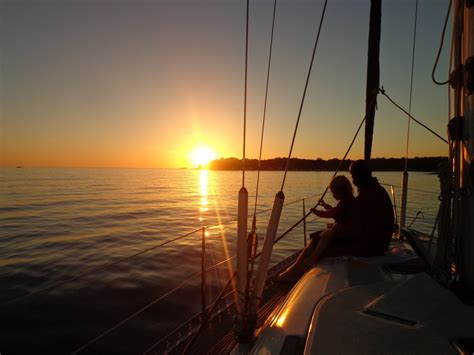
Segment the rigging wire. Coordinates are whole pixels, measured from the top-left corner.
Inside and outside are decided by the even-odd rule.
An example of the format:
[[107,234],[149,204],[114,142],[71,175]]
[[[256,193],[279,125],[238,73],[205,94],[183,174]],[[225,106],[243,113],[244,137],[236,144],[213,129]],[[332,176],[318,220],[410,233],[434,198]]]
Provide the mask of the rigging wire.
[[411,71],[410,88],[409,99],[408,116],[407,131],[406,146],[406,150],[404,170],[405,174],[408,170],[408,155],[409,149],[410,129],[411,117],[410,119],[411,114],[412,104],[413,82],[414,72],[415,57],[416,41],[417,26],[418,10],[418,0],[416,0],[415,5],[415,17],[414,24],[413,41],[412,52]]
[[[7,301],[0,304],[1,307],[25,300],[33,296],[43,293],[67,283],[78,279],[100,270],[105,269],[117,264],[131,259],[166,245],[170,243],[184,238],[201,230],[201,227],[188,233],[166,241],[123,258],[110,262],[99,265],[77,275],[72,276],[27,294]],[[435,132],[417,120],[392,100],[383,89],[379,91],[393,104],[408,115],[416,122],[425,128],[443,141],[448,142]],[[333,175],[333,177],[337,174],[351,149],[360,130],[367,117],[364,117],[359,126],[344,156],[340,162]],[[311,210],[308,213],[279,237],[275,241],[275,243],[279,241],[311,214]],[[328,191],[328,185],[322,194],[315,194],[305,199],[321,195],[320,201],[324,198]],[[302,201],[301,199],[284,204],[289,205]],[[272,209],[268,209],[257,212],[258,214],[270,211]],[[223,225],[221,223],[208,227],[211,228]],[[225,221],[224,224],[235,222],[236,220]],[[315,208],[319,205],[319,201],[314,207]],[[258,253],[255,258],[259,256]]]
[[266,85],[264,103],[262,124],[261,133],[260,148],[259,153],[258,168],[256,186],[256,194],[255,198],[254,215],[253,228],[255,231],[255,226],[256,220],[255,215],[256,215],[258,196],[259,190],[259,186],[261,167],[261,160],[263,148],[264,134],[266,116],[266,112],[268,95],[269,82],[271,65],[272,51],[273,46],[274,30],[276,10],[277,0],[274,0],[273,14],[270,44],[269,53],[268,65],[267,72]]
[[380,93],[388,99],[392,104],[403,112],[410,118],[421,126],[428,130],[430,132],[438,138],[446,143],[448,143],[448,141],[440,135],[430,128],[418,120],[416,119],[407,111],[398,104],[387,94],[383,88],[380,88]]
[[242,171],[242,187],[246,186],[245,185],[245,167],[246,145],[246,126],[247,104],[247,90],[248,68],[248,37],[249,27],[249,0],[247,0],[246,19],[246,32],[245,55],[245,68],[244,101],[243,136],[243,148]]
[[[189,277],[176,287],[154,300],[123,320],[107,330],[103,332],[73,352],[74,355],[78,353],[130,320],[134,318],[167,296],[173,293],[190,280],[202,272],[197,272]],[[293,136],[289,154],[281,187],[282,191],[284,186],[291,156],[302,111],[313,64],[327,5],[327,0],[326,0],[324,6],[319,26],[316,40],[301,102]],[[393,104],[401,110],[407,113],[409,119],[407,137],[407,156],[408,154],[409,128],[411,119],[421,125],[439,138],[446,142],[446,140],[426,126],[412,117],[411,114],[412,89],[413,81],[417,12],[418,6],[418,1],[416,1],[415,20],[415,27],[413,45],[412,68],[410,90],[410,95],[409,112],[407,112],[393,101],[383,90],[379,90]],[[246,42],[245,69],[244,122],[243,147],[243,164],[242,187],[245,183],[245,144],[246,128],[247,84],[248,44],[249,1],[247,0]],[[262,151],[268,88],[273,38],[274,25],[276,4],[275,0],[273,16],[272,30],[266,88],[261,141],[259,159],[259,167],[258,174],[260,173],[261,155]],[[364,117],[355,134],[344,157],[340,162],[333,176],[337,174],[352,147],[359,132],[366,118]],[[286,235],[311,213],[311,211],[298,222],[274,241],[274,245]],[[435,83],[434,74],[443,42],[445,29],[444,27],[442,41],[433,71],[433,79]],[[257,202],[258,196],[258,175],[255,201],[254,216],[256,213]],[[233,257],[216,264],[209,268],[210,269],[233,258]],[[328,190],[327,186],[320,200],[324,198]],[[142,254],[149,250],[145,250],[136,254]],[[405,171],[406,169],[407,159],[406,155],[405,164]],[[159,246],[154,246],[151,250]],[[256,259],[260,253],[255,256]],[[418,217],[419,212],[415,218]],[[228,283],[230,284],[231,278]],[[128,258],[136,256],[134,255]],[[318,201],[317,206],[320,202]]]
[[323,9],[314,46],[313,50],[309,68],[303,93],[302,98],[300,105],[297,119],[293,135],[289,153],[287,160],[284,174],[281,186],[280,191],[283,191],[284,186],[286,179],[287,174],[292,153],[297,132],[302,111],[309,82],[311,74],[313,64],[318,44],[325,14],[328,0],[325,0]]
[[[141,308],[118,323],[104,331],[76,350],[71,354],[77,354],[97,341],[101,339],[124,324],[142,313],[166,297],[175,292],[195,277],[201,274],[200,270],[186,279],[174,288],[164,294]],[[361,122],[345,154],[343,158],[340,162],[333,176],[337,174],[351,149],[366,118],[366,115]],[[308,217],[311,212],[310,212],[273,242],[275,244],[285,236],[306,218]],[[206,271],[210,270],[234,258],[234,256],[220,262],[206,269]],[[318,202],[316,206],[320,203],[320,200],[324,197],[328,190],[327,186],[321,198]],[[255,258],[259,257],[262,253],[258,253]],[[376,96],[375,94],[372,104],[374,104]],[[145,251],[139,252],[143,254]],[[133,256],[129,256],[130,259]],[[156,246],[152,248],[159,247]],[[192,234],[194,231],[189,234]],[[173,241],[171,240],[167,242]]]
[[[443,85],[447,84],[451,81],[451,77],[450,77],[445,81],[441,82],[439,81],[435,78],[435,74],[438,63],[443,46],[445,34],[449,17],[450,12],[452,3],[452,0],[450,0],[449,3],[444,23],[441,37],[440,44],[435,61],[433,68],[431,77],[433,82],[438,85]],[[450,74],[449,72],[448,77]]]
[[[354,143],[367,117],[367,113],[366,113],[358,127],[348,148],[342,159],[339,163],[336,169],[333,174],[332,178],[334,178],[340,170],[344,161],[345,161],[348,155],[351,150]],[[274,241],[274,245],[275,244],[289,233],[295,228],[311,214],[312,210],[307,213],[301,218]],[[320,204],[322,200],[323,200],[329,189],[329,184],[328,184],[314,208],[317,208]],[[375,94],[372,99],[369,106],[376,105],[376,100],[377,94]],[[255,256],[256,259],[260,254],[260,253]]]

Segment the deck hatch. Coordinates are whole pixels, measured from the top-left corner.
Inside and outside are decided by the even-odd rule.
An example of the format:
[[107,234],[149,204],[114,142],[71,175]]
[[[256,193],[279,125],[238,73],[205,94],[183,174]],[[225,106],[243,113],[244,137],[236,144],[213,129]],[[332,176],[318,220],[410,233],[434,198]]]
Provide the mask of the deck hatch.
[[364,313],[371,316],[384,319],[387,320],[398,323],[411,326],[415,326],[417,323],[413,321],[406,319],[398,317],[392,315],[379,312],[370,309],[366,309],[362,312]]

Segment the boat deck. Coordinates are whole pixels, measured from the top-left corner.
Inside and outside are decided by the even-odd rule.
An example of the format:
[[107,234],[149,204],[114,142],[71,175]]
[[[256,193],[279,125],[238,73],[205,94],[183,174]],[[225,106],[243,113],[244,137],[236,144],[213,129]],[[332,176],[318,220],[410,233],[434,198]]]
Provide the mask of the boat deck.
[[[320,290],[310,290],[310,294],[319,292],[323,294],[347,287],[387,281],[397,281],[404,280],[409,276],[424,270],[426,264],[404,243],[393,241],[389,251],[385,256],[378,258],[354,258],[350,257],[332,258],[325,261],[325,265],[332,265],[330,275],[324,283],[324,288]],[[195,342],[190,350],[191,353],[200,352],[215,354],[230,353],[237,345],[233,333],[234,311],[233,294],[229,292],[220,302],[216,312],[210,318],[208,324],[204,326]],[[263,296],[263,305],[259,311],[257,326],[262,328],[264,322],[275,317],[270,315],[277,312],[287,301],[290,291],[295,284],[283,284],[274,282],[274,276],[294,261],[297,253],[269,270],[267,283]],[[182,353],[202,322],[202,315],[198,315],[177,329],[156,345],[148,354],[156,354],[167,353],[174,354]],[[321,288],[321,281],[315,286]],[[311,315],[312,310],[305,312]]]

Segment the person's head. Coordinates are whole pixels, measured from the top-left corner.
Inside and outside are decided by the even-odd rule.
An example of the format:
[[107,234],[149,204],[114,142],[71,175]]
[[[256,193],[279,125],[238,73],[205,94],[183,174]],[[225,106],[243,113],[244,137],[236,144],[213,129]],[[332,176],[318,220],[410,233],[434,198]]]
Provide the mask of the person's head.
[[349,169],[354,185],[358,187],[362,187],[366,186],[370,184],[372,180],[372,173],[370,168],[368,164],[363,160],[357,160],[351,164]]
[[346,199],[352,197],[353,197],[353,190],[352,185],[348,179],[345,176],[339,175],[333,178],[329,186],[330,189],[335,199],[338,200]]

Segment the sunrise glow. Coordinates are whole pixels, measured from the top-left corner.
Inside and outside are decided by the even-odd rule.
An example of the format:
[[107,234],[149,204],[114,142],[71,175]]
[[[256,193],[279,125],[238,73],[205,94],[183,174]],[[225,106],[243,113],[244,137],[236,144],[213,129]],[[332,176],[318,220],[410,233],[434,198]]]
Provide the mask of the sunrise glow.
[[199,146],[192,150],[190,157],[191,163],[195,166],[193,167],[198,167],[205,168],[208,163],[217,158],[217,155],[214,150],[208,147],[204,146]]

